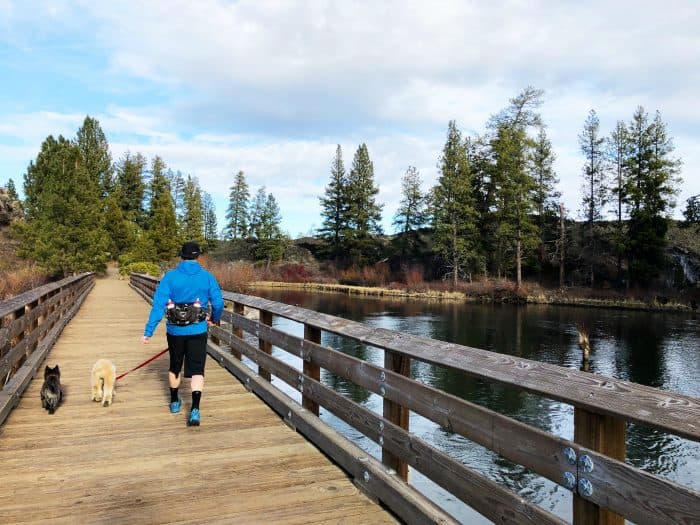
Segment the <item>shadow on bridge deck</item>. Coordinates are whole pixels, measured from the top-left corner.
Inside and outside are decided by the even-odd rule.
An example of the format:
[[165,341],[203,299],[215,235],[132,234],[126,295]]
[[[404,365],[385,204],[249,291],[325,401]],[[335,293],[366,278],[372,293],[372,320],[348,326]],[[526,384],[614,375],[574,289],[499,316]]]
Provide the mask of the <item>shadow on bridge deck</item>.
[[187,428],[185,421],[189,406],[189,390],[183,387],[183,411],[175,416],[168,412],[167,354],[117,383],[114,405],[105,409],[90,399],[90,368],[99,357],[113,359],[119,375],[166,347],[163,322],[149,346],[139,344],[149,307],[124,281],[109,277],[99,280],[75,318],[68,324],[46,361],[49,366],[60,364],[67,399],[53,416],[40,407],[41,376],[36,377],[0,431],[0,461],[3,484],[0,496],[3,523],[335,523],[388,523],[396,520],[358,491],[346,475],[305,439],[285,425],[276,414],[210,358],[207,364],[205,389],[201,405],[202,427]]

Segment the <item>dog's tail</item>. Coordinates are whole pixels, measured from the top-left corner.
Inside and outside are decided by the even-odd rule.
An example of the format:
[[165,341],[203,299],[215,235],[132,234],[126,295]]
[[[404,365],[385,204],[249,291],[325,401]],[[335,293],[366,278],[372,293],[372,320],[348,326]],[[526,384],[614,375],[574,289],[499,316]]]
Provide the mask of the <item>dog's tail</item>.
[[61,391],[55,392],[51,390],[45,393],[44,400],[44,407],[48,410],[49,414],[54,414],[55,411],[61,399],[62,395]]

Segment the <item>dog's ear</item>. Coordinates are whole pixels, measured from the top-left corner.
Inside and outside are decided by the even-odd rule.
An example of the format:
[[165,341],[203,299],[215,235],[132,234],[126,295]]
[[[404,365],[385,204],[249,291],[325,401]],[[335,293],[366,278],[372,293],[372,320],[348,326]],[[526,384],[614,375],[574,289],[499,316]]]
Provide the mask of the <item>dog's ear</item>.
[[45,367],[44,374],[45,379],[46,377],[51,370],[51,369],[47,364]]
[[59,365],[57,364],[54,368],[54,372],[58,374],[60,373]]

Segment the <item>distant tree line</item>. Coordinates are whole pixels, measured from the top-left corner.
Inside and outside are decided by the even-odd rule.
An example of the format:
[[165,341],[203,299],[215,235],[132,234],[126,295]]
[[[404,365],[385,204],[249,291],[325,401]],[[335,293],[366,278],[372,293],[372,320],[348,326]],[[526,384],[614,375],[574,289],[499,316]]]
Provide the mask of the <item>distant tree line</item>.
[[[553,168],[555,157],[538,109],[542,103],[543,91],[528,87],[508,102],[508,106],[490,118],[482,135],[464,137],[453,120],[448,125],[447,138],[438,162],[439,176],[436,184],[423,194],[419,172],[410,165],[402,180],[402,198],[394,218],[400,258],[408,261],[419,252],[421,231],[432,239],[431,255],[441,275],[454,283],[477,274],[513,278],[520,287],[524,268],[539,273],[543,267],[560,265],[560,281],[563,286],[565,253],[572,241],[564,229],[568,223],[557,187],[559,180]],[[588,262],[588,284],[594,286],[594,264],[601,244],[612,246],[617,259],[619,283],[648,283],[665,264],[663,257],[669,217],[680,182],[680,160],[673,156],[674,146],[658,111],[652,118],[639,106],[628,124],[619,121],[609,137],[601,137],[596,111],[590,111],[578,140],[583,155],[581,213],[585,225],[581,237],[581,263]],[[340,145],[332,161],[330,181],[320,199],[323,223],[317,234],[326,247],[327,255],[343,264],[359,264],[376,261],[388,252],[381,249],[381,205],[377,203],[373,167],[365,143],[357,149],[350,172],[345,171]],[[689,198],[686,220],[698,220],[699,197]],[[613,214],[615,228],[602,228],[608,213]]]
[[[113,164],[108,143],[98,121],[88,115],[73,140],[50,136],[45,139],[35,160],[30,163],[24,176],[23,219],[14,223],[14,233],[21,241],[19,255],[34,259],[55,275],[64,275],[74,272],[104,270],[108,261],[118,259],[123,264],[138,261],[159,263],[174,258],[181,241],[194,240],[211,249],[217,241],[216,214],[211,196],[202,190],[196,177],[172,171],[158,155],[149,163],[143,155],[127,153]],[[16,195],[14,183],[8,185]]]

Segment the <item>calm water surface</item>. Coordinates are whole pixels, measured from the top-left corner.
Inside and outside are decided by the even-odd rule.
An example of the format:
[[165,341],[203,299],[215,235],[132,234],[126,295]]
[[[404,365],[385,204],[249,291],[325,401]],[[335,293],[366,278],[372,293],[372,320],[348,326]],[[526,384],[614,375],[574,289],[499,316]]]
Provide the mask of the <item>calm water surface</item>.
[[[256,290],[256,295],[384,328],[485,349],[492,351],[576,369],[581,365],[581,354],[577,344],[576,324],[589,326],[591,345],[590,372],[694,396],[700,397],[700,320],[691,314],[636,312],[632,311],[537,305],[483,305],[405,301],[352,297],[341,294],[312,294],[298,291]],[[441,367],[414,362],[412,366],[413,377],[437,388],[568,439],[573,439],[573,408],[565,404],[502,386],[490,384]],[[571,492],[415,414],[411,414],[411,431],[463,463],[565,519],[571,521]],[[700,444],[637,425],[628,425],[627,462],[635,466],[700,491]],[[489,523],[484,518],[413,470],[410,481],[464,523]],[[322,382],[379,414],[383,410],[380,397],[334,374],[324,373]],[[324,333],[322,343],[382,366],[383,351]],[[368,452],[380,458],[379,446],[322,408],[321,417]],[[304,334],[301,324],[276,318],[274,325],[299,335]],[[296,399],[300,399],[300,394],[275,378],[273,383]],[[274,354],[299,367],[298,359],[276,349]]]

